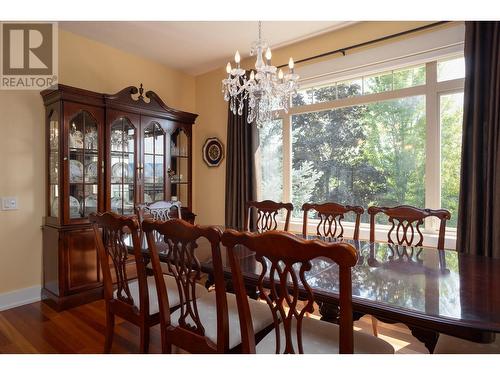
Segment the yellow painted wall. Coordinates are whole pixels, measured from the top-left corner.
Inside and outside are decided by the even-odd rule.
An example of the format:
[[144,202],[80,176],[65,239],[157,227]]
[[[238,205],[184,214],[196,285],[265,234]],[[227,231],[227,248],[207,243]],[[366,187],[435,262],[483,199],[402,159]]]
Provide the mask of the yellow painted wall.
[[[40,94],[35,91],[0,91],[0,192],[0,196],[17,196],[19,207],[18,211],[0,211],[0,294],[41,284],[42,233],[40,228],[44,214],[44,200],[45,196],[44,109]],[[162,65],[59,29],[59,82],[99,92],[114,93],[127,86],[143,83],[146,90],[154,90],[169,106],[191,112],[195,110],[195,78]]]
[[195,111],[195,81],[194,77],[159,64],[80,36],[60,30],[59,37],[59,67],[60,83],[99,92],[114,93],[128,86],[143,83],[145,90],[154,90],[168,106],[190,112]]
[[[287,64],[290,56],[297,60],[385,36],[421,26],[430,22],[361,22],[341,29],[287,46],[273,51],[272,61],[273,65]],[[206,138],[212,136],[218,136],[226,145],[227,127],[227,103],[223,99],[221,92],[221,81],[225,76],[225,64],[221,64],[221,68],[196,77],[196,111],[199,115],[195,133],[194,142],[197,148],[201,148]],[[210,168],[204,164],[199,151],[194,155],[194,174],[199,183],[194,185],[194,193],[195,209],[198,216],[198,223],[205,224],[224,224],[225,188],[225,159],[219,168]],[[253,67],[255,60],[248,58],[242,61],[242,66],[248,69]],[[243,49],[250,46],[241,46],[240,53],[244,56],[249,54]],[[342,58],[338,56],[334,58]]]
[[0,91],[0,196],[18,196],[19,211],[0,211],[0,293],[41,284],[41,255],[42,233],[40,227],[42,223],[44,200],[44,144],[43,106],[39,92],[34,91]]

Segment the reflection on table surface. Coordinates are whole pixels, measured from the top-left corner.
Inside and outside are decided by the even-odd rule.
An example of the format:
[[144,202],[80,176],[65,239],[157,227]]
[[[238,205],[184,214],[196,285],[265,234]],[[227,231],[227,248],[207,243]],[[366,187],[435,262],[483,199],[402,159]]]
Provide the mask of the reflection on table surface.
[[[466,255],[453,250],[441,250],[423,247],[407,247],[384,243],[375,243],[345,239],[344,241],[354,246],[358,253],[358,262],[352,270],[352,283],[353,303],[367,303],[410,311],[428,316],[469,322],[473,325],[500,332],[500,293],[497,288],[500,283],[500,260]],[[306,273],[306,279],[316,294],[326,298],[336,298],[338,294],[338,267],[328,258],[316,258],[311,263],[311,270]],[[234,253],[239,257],[243,274],[249,278],[256,278],[262,270],[261,264],[255,260],[254,253],[242,246],[237,246]],[[202,239],[197,242],[196,255],[206,273],[212,270],[210,243]],[[221,253],[224,270],[229,276],[230,268],[225,248],[221,244]],[[159,247],[160,259],[166,256],[166,246],[163,242]],[[308,238],[330,242],[337,241],[309,235]],[[144,241],[144,253],[148,251]]]

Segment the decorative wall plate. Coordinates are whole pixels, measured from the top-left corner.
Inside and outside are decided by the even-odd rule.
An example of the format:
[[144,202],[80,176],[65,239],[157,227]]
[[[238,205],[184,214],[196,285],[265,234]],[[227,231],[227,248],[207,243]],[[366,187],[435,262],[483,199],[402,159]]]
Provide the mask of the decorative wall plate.
[[217,138],[213,137],[214,138],[208,138],[205,143],[203,147],[203,159],[209,167],[215,167],[219,166],[224,157],[224,149],[221,141]]

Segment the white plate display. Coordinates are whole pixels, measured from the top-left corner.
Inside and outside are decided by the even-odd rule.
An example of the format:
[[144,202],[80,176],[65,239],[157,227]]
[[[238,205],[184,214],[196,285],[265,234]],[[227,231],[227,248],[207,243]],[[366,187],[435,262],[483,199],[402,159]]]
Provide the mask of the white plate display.
[[122,205],[122,201],[120,197],[115,197],[111,198],[111,210],[117,212],[121,211]]
[[112,167],[111,179],[113,183],[118,183],[122,182],[122,170],[123,172],[123,179],[126,180],[128,179],[129,171],[128,163],[117,162],[119,163],[115,163]]
[[74,196],[69,196],[70,216],[71,217],[80,217],[80,203],[77,198],[73,197]]
[[58,217],[59,215],[58,206],[58,202],[59,198],[57,197],[55,197],[52,202],[51,207],[51,216],[54,217]]
[[93,194],[91,195],[89,195],[85,200],[85,207],[86,211],[91,212],[93,212],[97,210],[97,196]]
[[82,182],[83,174],[83,166],[81,162],[77,160],[70,160],[70,182],[75,183],[77,183]]
[[97,166],[97,162],[90,162],[92,163],[88,164],[85,173],[85,182],[89,183],[93,183],[97,182],[97,175],[98,171]]

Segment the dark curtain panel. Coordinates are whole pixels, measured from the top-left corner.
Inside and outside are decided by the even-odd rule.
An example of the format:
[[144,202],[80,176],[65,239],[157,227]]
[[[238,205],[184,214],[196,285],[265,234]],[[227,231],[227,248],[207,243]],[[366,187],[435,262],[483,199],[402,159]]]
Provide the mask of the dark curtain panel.
[[466,75],[464,93],[464,111],[461,176],[457,234],[457,251],[492,257],[500,257],[500,22],[466,22],[465,47]]
[[257,134],[255,124],[247,124],[248,105],[246,101],[242,115],[234,115],[230,109],[228,109],[227,147],[226,172],[226,191],[225,220],[226,226],[239,229],[245,228],[245,207],[246,201],[256,200],[256,193],[255,152],[257,145]]

